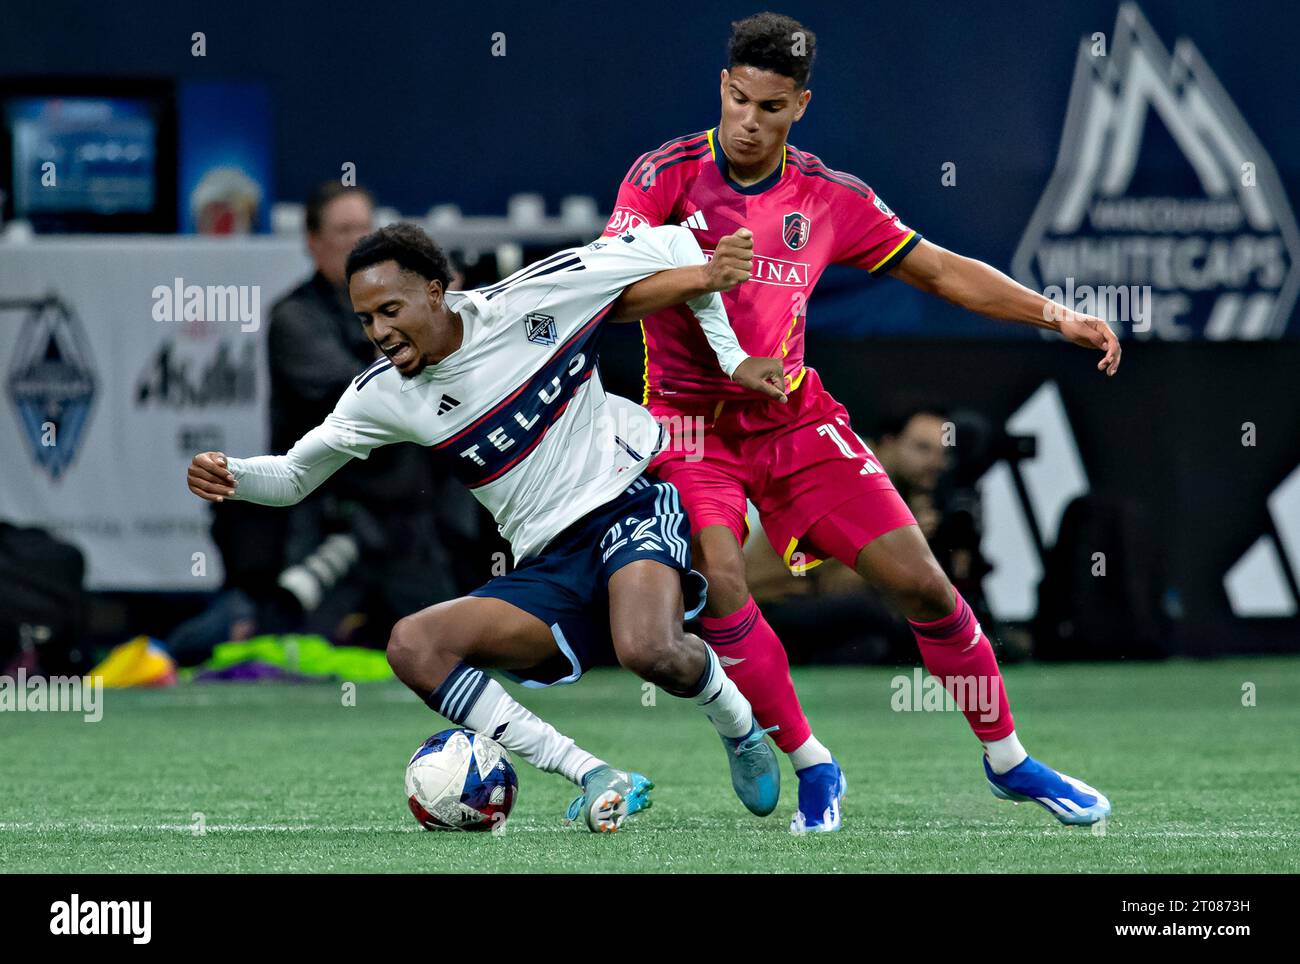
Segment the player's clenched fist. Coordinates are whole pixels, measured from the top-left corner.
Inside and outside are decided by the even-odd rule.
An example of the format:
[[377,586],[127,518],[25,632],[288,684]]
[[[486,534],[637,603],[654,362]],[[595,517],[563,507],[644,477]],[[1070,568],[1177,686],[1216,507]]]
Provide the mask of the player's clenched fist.
[[225,454],[218,452],[207,452],[196,455],[191,461],[187,476],[188,487],[197,496],[210,502],[223,502],[225,497],[233,495],[237,486],[235,478],[228,469]]
[[733,382],[786,404],[787,396],[784,390],[785,385],[783,364],[780,359],[755,356],[750,356],[738,365],[731,375]]
[[748,279],[752,273],[753,257],[753,235],[748,229],[740,228],[735,233],[722,237],[717,244],[712,258],[706,269],[706,278],[710,291],[718,292],[729,291]]

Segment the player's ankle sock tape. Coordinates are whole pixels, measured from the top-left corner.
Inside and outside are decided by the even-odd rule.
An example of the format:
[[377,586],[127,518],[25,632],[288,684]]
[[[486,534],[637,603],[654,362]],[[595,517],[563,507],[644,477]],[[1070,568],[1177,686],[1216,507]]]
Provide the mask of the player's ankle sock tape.
[[487,685],[488,677],[481,671],[461,661],[451,672],[439,687],[423,697],[425,702],[432,709],[458,725],[463,725],[475,703]]

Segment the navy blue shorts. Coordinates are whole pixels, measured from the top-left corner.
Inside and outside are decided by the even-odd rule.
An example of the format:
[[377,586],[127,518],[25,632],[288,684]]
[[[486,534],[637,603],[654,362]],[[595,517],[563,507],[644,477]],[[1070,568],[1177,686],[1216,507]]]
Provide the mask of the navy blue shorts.
[[693,618],[704,606],[708,582],[691,568],[690,524],[675,487],[648,474],[635,480],[622,494],[584,516],[555,537],[538,555],[522,560],[514,571],[493,579],[469,595],[500,599],[541,619],[550,628],[559,652],[538,666],[505,674],[527,686],[540,687],[575,682],[596,660],[613,655],[607,586],[612,575],[625,565],[642,560],[654,560],[681,572],[686,619]]

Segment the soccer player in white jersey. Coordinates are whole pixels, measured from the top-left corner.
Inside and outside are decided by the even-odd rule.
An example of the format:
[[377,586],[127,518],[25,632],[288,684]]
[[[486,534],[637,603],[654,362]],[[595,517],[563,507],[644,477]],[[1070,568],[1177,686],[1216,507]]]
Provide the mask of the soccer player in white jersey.
[[[497,669],[530,687],[574,682],[595,657],[609,652],[640,677],[701,707],[727,747],[733,785],[745,806],[759,816],[772,812],[779,793],[779,769],[749,704],[723,672],[713,651],[681,625],[703,607],[707,583],[691,568],[689,523],[674,487],[644,473],[666,434],[644,408],[603,391],[595,360],[604,321],[635,321],[650,305],[690,304],[722,368],[737,383],[783,402],[780,360],[745,356],[731,330],[719,294],[750,277],[753,239],[745,229],[722,241],[709,261],[687,229],[673,226],[642,228],[553,255],[488,288],[448,293],[449,269],[445,255],[420,228],[405,223],[380,230],[359,241],[346,264],[353,309],[383,357],[355,378],[325,422],[305,435],[286,455],[238,459],[213,451],[194,456],[188,487],[202,498],[288,506],[303,498],[347,462],[387,443],[412,442],[431,447],[495,517],[516,558],[516,568],[468,595],[402,618],[393,628],[387,653],[397,676],[435,710],[456,724],[487,734],[538,768],[565,775],[582,789],[567,815],[598,832],[616,830],[626,816],[649,805],[650,780],[604,763],[516,702],[483,669]],[[638,313],[623,312],[625,291]]]

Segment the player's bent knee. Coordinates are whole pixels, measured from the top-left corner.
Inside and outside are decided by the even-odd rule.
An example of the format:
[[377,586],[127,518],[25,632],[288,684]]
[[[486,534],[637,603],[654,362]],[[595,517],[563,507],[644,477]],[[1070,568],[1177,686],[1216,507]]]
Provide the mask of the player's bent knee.
[[689,659],[688,644],[679,625],[673,631],[657,633],[649,632],[631,634],[615,641],[615,648],[620,665],[644,679],[657,685],[672,688],[682,685]]
[[386,651],[387,659],[395,674],[405,683],[423,679],[437,666],[458,660],[460,654],[449,651],[448,634],[441,632],[438,619],[424,612],[400,618],[393,626]]
[[419,639],[420,633],[411,616],[398,619],[391,630],[386,652],[387,661],[399,679],[405,680],[416,668],[420,653]]
[[955,604],[955,593],[947,576],[937,564],[933,563],[924,567],[911,578],[908,585],[901,593],[905,613],[909,618],[925,621],[941,619],[952,612]]

